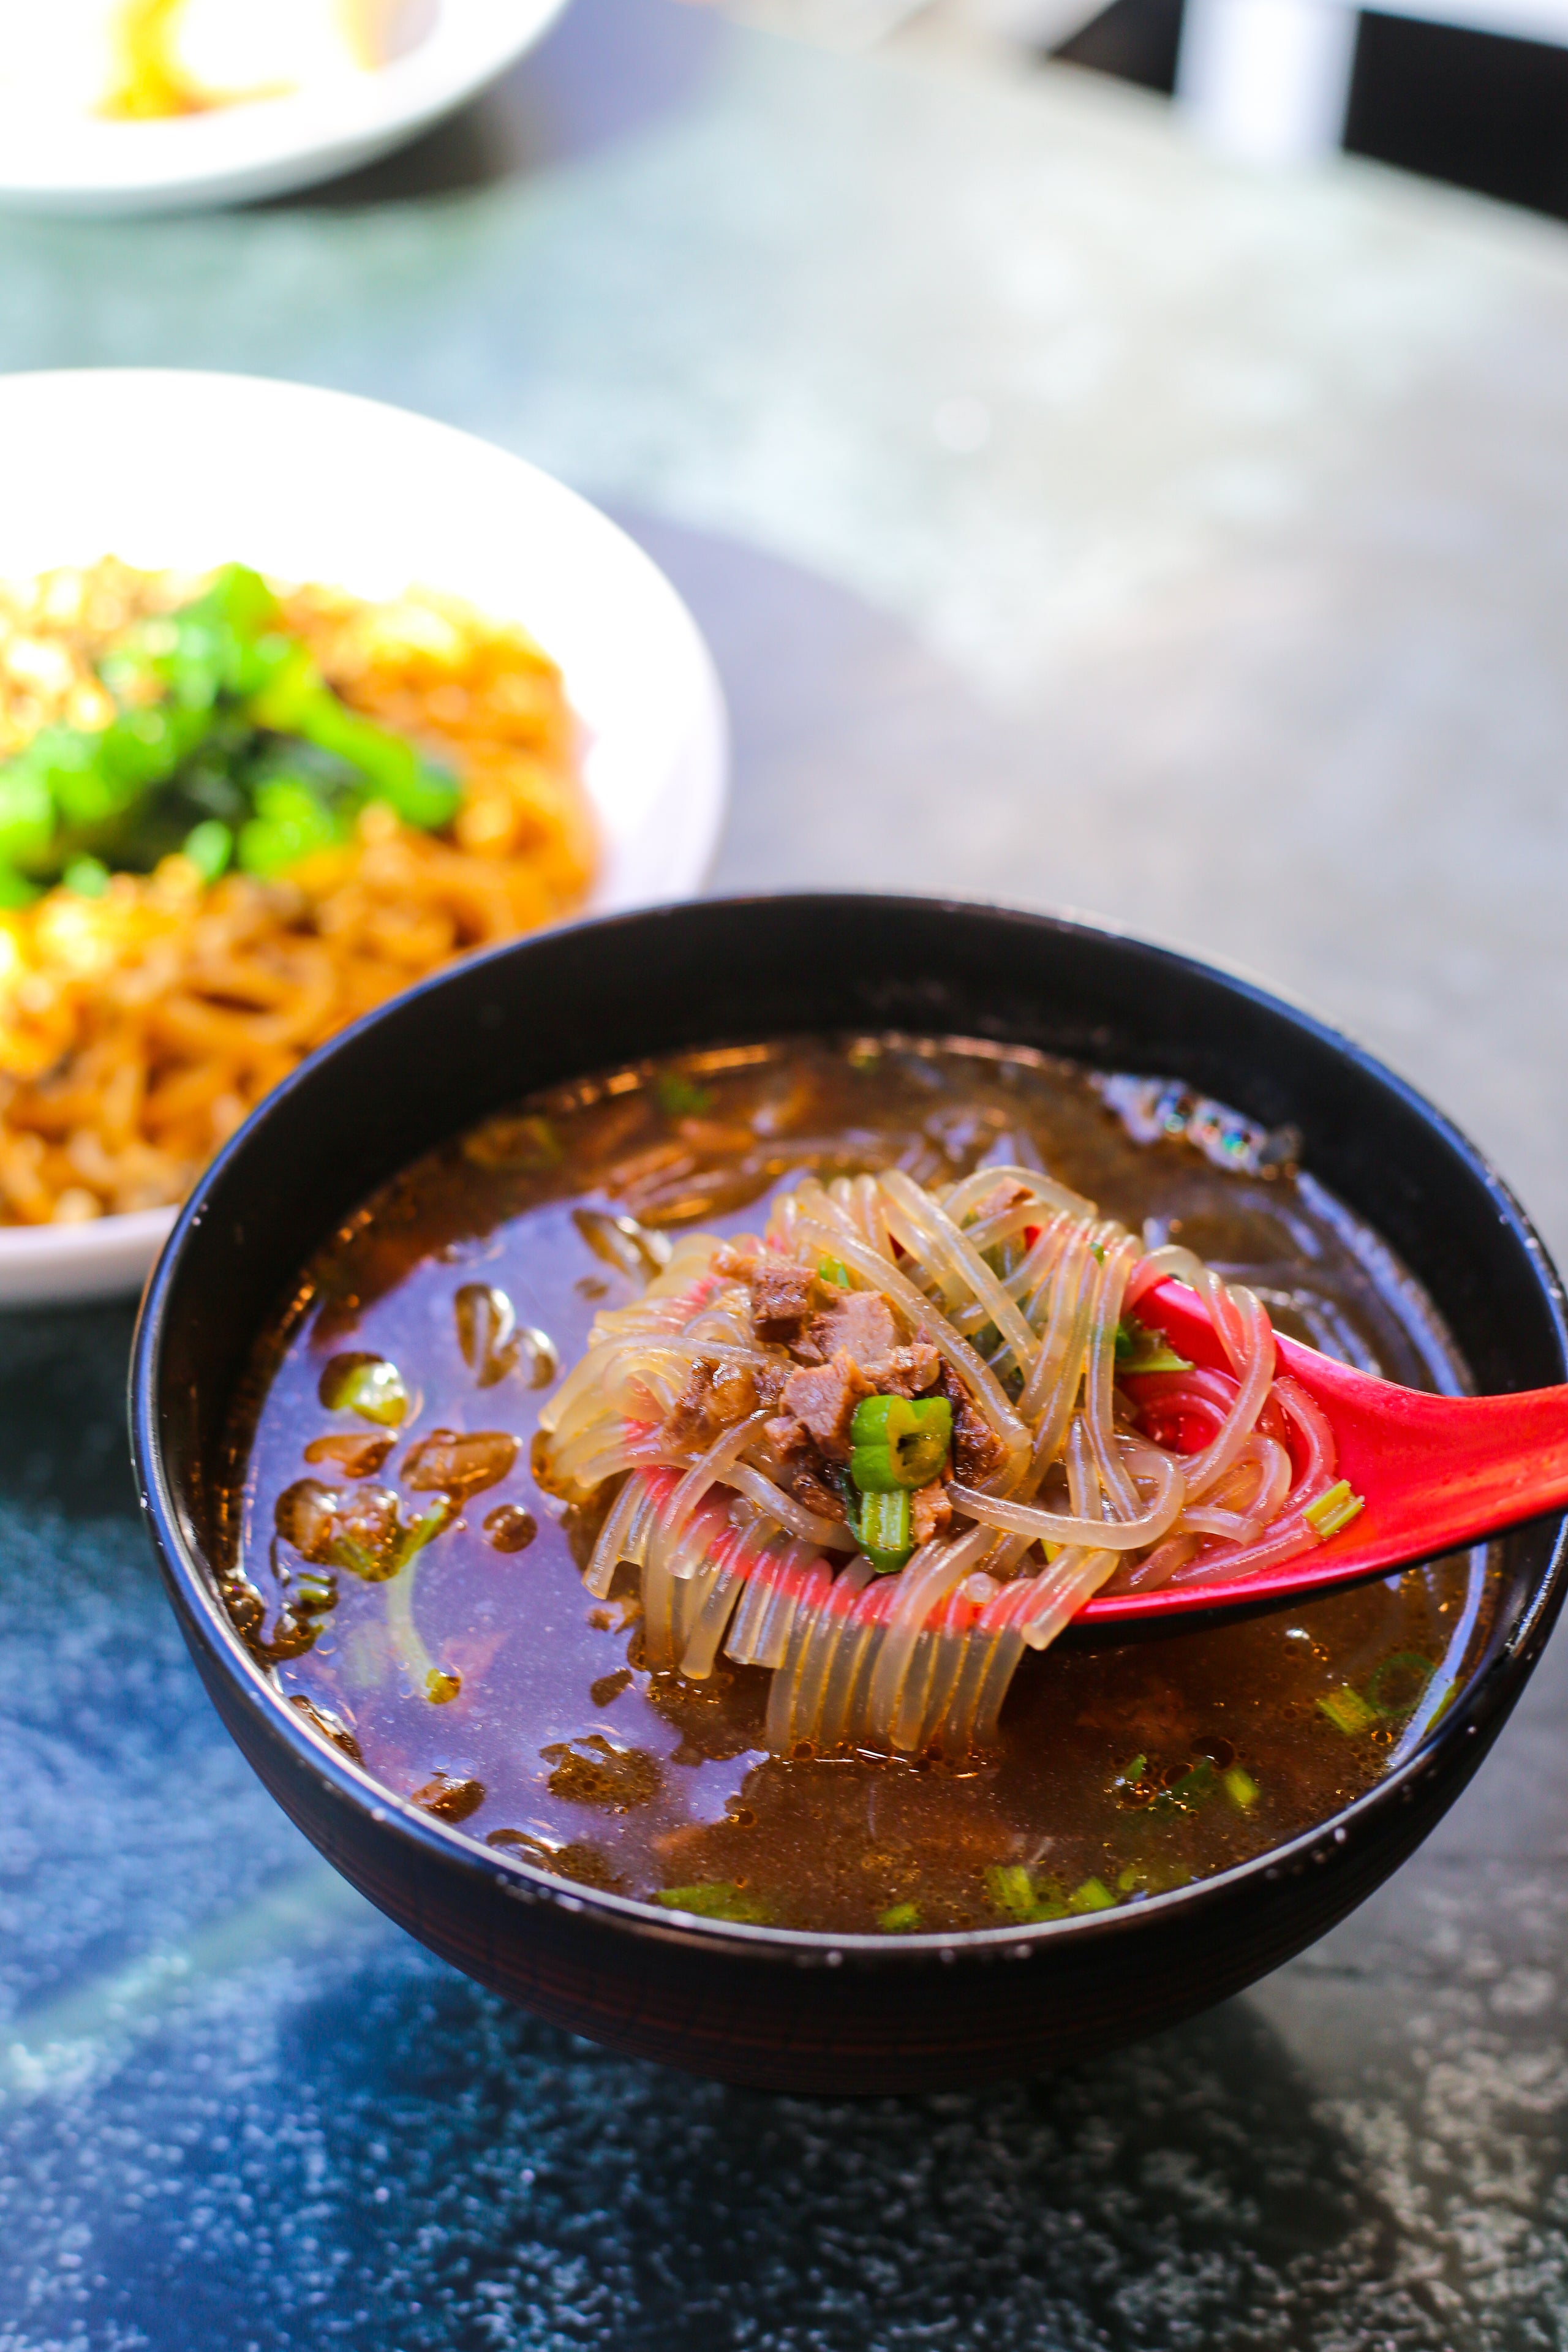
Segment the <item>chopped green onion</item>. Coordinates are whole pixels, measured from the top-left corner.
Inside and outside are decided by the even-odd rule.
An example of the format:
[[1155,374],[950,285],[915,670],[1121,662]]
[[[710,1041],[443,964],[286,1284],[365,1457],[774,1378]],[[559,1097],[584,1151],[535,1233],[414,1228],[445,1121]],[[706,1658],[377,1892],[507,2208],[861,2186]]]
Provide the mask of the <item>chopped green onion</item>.
[[1030,1872],[1022,1864],[1000,1864],[989,1867],[984,1874],[986,1892],[995,1908],[1005,1911],[1020,1920],[1033,1916],[1036,1896]]
[[256,815],[240,827],[237,843],[238,862],[244,870],[264,878],[274,877],[315,852],[340,845],[347,836],[347,826],[307,782],[286,776],[276,776],[258,785],[255,793]]
[[1258,1802],[1259,1791],[1257,1782],[1244,1768],[1235,1765],[1223,1774],[1223,1783],[1226,1795],[1238,1811],[1248,1811]]
[[1043,1889],[1037,1889],[1029,1870],[1022,1864],[1003,1864],[988,1867],[984,1874],[986,1893],[994,1908],[1004,1912],[1021,1924],[1034,1924],[1068,1915],[1068,1902],[1053,1883],[1047,1882]]
[[422,1518],[400,1536],[394,1557],[395,1569],[385,1586],[384,1614],[391,1645],[407,1675],[411,1686],[433,1705],[444,1705],[459,1696],[461,1676],[436,1665],[420,1635],[413,1615],[413,1595],[416,1576],[415,1564],[421,1549],[455,1517],[455,1507],[443,1496]]
[[1335,1727],[1347,1737],[1355,1737],[1370,1728],[1377,1719],[1377,1711],[1354,1689],[1347,1685],[1318,1699],[1318,1707]]
[[918,1905],[912,1902],[905,1902],[892,1906],[879,1916],[876,1926],[882,1931],[888,1933],[899,1933],[917,1930],[921,1924],[921,1912]]
[[64,887],[77,895],[87,898],[100,898],[107,891],[111,877],[109,869],[99,858],[84,855],[72,860],[66,869],[62,877]]
[[910,1493],[905,1487],[865,1494],[858,1523],[850,1521],[850,1530],[878,1574],[887,1574],[901,1570],[914,1552]]
[[321,1402],[328,1411],[351,1411],[366,1420],[385,1427],[397,1427],[408,1415],[410,1394],[396,1367],[385,1359],[363,1352],[341,1354],[331,1359],[321,1373],[318,1391]]
[[823,1281],[847,1290],[851,1286],[848,1270],[842,1260],[835,1257],[824,1257],[819,1261],[818,1275]]
[[182,845],[183,854],[195,865],[204,882],[210,884],[218,878],[229,863],[234,852],[234,835],[230,827],[217,818],[199,822],[186,836]]
[[38,749],[47,736],[62,730],[50,730],[34,739],[20,754],[0,767],[0,856],[9,864],[16,861],[30,862],[47,853],[55,825],[54,802],[47,780],[47,755]]
[[[1386,1657],[1365,1680],[1365,1698],[1380,1716],[1396,1720],[1412,1713],[1421,1698],[1436,1669],[1434,1662],[1424,1654],[1406,1650]],[[1391,1696],[1389,1689],[1390,1682],[1394,1685]]]
[[1220,1784],[1212,1760],[1205,1756],[1200,1758],[1173,1783],[1157,1795],[1150,1810],[1157,1814],[1193,1811],[1212,1800],[1218,1792]]
[[704,1917],[745,1924],[768,1924],[771,1915],[765,1904],[731,1882],[704,1882],[694,1885],[655,1891],[650,1899],[656,1906]]
[[1320,1539],[1326,1539],[1340,1530],[1359,1514],[1364,1507],[1364,1499],[1353,1494],[1347,1481],[1342,1480],[1306,1509],[1303,1516]]
[[1443,1696],[1429,1719],[1427,1729],[1431,1729],[1440,1721],[1453,1705],[1458,1695],[1459,1683],[1455,1679],[1447,1685]]
[[714,1098],[712,1089],[701,1086],[675,1071],[659,1074],[655,1082],[655,1091],[661,1108],[668,1117],[702,1116],[712,1108]]
[[1156,1864],[1131,1864],[1119,1874],[1116,1884],[1120,1894],[1147,1895],[1163,1894],[1191,1883],[1192,1874],[1178,1864],[1163,1863]]
[[414,1522],[402,1534],[395,1549],[395,1572],[401,1571],[438,1534],[448,1525],[456,1515],[456,1505],[448,1496],[441,1496]]
[[917,1489],[937,1478],[946,1460],[952,1438],[952,1407],[945,1398],[910,1399],[880,1394],[862,1399],[852,1419],[850,1476],[863,1494],[885,1493],[896,1488]]
[[273,733],[298,737],[341,760],[358,772],[370,798],[385,802],[404,822],[420,829],[432,830],[448,822],[461,803],[461,789],[447,772],[423,759],[411,743],[370,721],[342,704],[323,679],[307,648],[292,640],[279,641],[288,649],[265,684],[247,699],[247,714],[255,725]]
[[1116,1898],[1097,1875],[1087,1879],[1067,1897],[1068,1909],[1077,1914],[1086,1914],[1115,1907]]
[[1117,1325],[1113,1349],[1118,1369],[1134,1374],[1161,1371],[1180,1371],[1193,1370],[1191,1362],[1178,1354],[1163,1336],[1132,1317],[1124,1317]]

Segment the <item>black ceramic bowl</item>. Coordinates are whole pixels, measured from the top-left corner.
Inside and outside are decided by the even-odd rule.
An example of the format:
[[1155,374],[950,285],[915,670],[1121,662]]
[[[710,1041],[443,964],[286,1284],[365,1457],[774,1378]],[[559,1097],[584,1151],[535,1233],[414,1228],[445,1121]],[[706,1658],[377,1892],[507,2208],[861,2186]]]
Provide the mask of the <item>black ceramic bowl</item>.
[[1506,1189],[1470,1145],[1408,1087],[1342,1039],[1254,988],[1157,948],[1068,922],[973,907],[844,895],[702,903],[557,931],[455,968],[370,1017],[315,1055],[246,1125],[197,1187],[151,1281],[132,1370],[134,1442],[143,1501],[174,1605],[213,1702],[268,1788],[320,1850],[384,1911],[461,1969],[554,2021],[622,2049],[753,2084],[837,2092],[959,2085],[1089,2053],[1159,2028],[1236,1991],[1321,1935],[1396,1868],[1465,1787],[1521,1691],[1563,1598],[1564,1518],[1537,1521],[1506,1538],[1507,1595],[1485,1659],[1468,1689],[1411,1761],[1311,1835],[1188,1888],[1111,1913],[952,1937],[837,1937],[689,1920],[551,1878],[496,1853],[394,1797],[319,1738],[275,1691],[238,1640],[214,1591],[209,1486],[228,1407],[257,1334],[289,1294],[303,1263],[353,1206],[420,1152],[528,1090],[634,1057],[793,1031],[891,1027],[1017,1041],[1105,1066],[1174,1075],[1267,1124],[1300,1128],[1306,1165],[1392,1242],[1436,1300],[1483,1391],[1534,1388],[1567,1375],[1563,1292],[1542,1248]]

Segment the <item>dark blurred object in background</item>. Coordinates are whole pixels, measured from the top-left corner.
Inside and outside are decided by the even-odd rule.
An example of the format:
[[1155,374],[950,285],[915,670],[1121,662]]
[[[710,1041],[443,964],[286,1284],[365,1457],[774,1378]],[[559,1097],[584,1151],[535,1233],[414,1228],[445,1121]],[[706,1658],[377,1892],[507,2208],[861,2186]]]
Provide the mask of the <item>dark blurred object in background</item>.
[[1051,53],[1059,59],[1111,75],[1167,95],[1173,94],[1182,22],[1182,0],[1111,0],[1111,5]]
[[[1344,143],[1348,151],[1563,218],[1568,218],[1568,48],[1402,17],[1369,14],[1361,16]],[[1166,93],[1174,88],[1183,0],[1111,0],[1113,4],[1053,52],[1057,57]]]

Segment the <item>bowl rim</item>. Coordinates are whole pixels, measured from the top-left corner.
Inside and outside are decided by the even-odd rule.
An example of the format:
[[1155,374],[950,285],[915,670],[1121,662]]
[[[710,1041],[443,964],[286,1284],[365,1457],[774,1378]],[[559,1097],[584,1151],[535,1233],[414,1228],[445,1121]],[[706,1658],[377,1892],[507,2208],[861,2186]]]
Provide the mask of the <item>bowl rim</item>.
[[[708,639],[685,597],[663,567],[613,515],[574,486],[514,448],[418,409],[338,387],[225,369],[106,365],[0,371],[0,425],[15,401],[26,425],[31,410],[51,395],[122,411],[128,396],[205,406],[260,407],[273,423],[274,447],[286,450],[333,424],[351,429],[356,419],[407,438],[407,463],[429,479],[444,463],[491,467],[537,509],[569,518],[582,542],[578,557],[604,581],[637,579],[663,614],[671,649],[685,657],[687,694],[681,754],[691,772],[681,853],[654,874],[611,878],[607,869],[617,850],[615,832],[592,789],[592,761],[584,756],[583,780],[605,852],[577,921],[608,917],[701,888],[716,856],[729,799],[731,770],[730,720],[723,688]],[[0,1223],[0,1307],[128,1294],[139,1288],[176,1222],[176,1203],[62,1224]],[[419,583],[464,596],[461,576]],[[563,672],[570,701],[574,679]]]
[[331,1038],[266,1097],[213,1160],[187,1201],[150,1277],[138,1317],[130,1371],[131,1434],[142,1507],[182,1618],[297,1762],[419,1857],[487,1871],[499,1890],[661,1943],[795,1967],[879,1969],[1025,1958],[1058,1942],[1140,1932],[1173,1916],[1216,1909],[1247,1882],[1272,1883],[1324,1859],[1373,1819],[1405,1801],[1443,1753],[1458,1748],[1499,1711],[1505,1717],[1568,1591],[1568,1510],[1542,1516],[1557,1524],[1549,1558],[1515,1622],[1407,1757],[1365,1792],[1285,1843],[1185,1885],[1111,1908],[1035,1923],[904,1934],[838,1933],[710,1920],[559,1878],[423,1811],[336,1748],[274,1687],[240,1638],[186,1535],[163,1462],[158,1426],[158,1375],[165,1328],[185,1240],[205,1217],[207,1197],[273,1109],[401,1006],[450,984],[454,976],[582,931],[602,936],[710,908],[874,906],[984,918],[1073,940],[1126,942],[1170,969],[1215,982],[1291,1024],[1396,1097],[1477,1175],[1531,1266],[1568,1377],[1568,1294],[1541,1236],[1491,1160],[1415,1087],[1329,1024],[1252,979],[1119,925],[943,894],[791,891],[743,893],[584,919],[499,946],[434,974]]

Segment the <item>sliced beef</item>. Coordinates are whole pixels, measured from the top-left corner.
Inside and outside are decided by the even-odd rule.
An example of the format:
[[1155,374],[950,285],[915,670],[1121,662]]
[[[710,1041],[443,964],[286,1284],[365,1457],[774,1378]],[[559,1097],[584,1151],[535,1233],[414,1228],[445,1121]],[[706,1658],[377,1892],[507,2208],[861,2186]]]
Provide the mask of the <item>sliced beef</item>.
[[952,1511],[943,1486],[938,1480],[914,1492],[911,1496],[911,1530],[916,1547],[922,1546],[945,1532],[952,1521]]
[[665,1424],[664,1433],[673,1444],[708,1446],[720,1433],[763,1407],[777,1402],[780,1377],[743,1364],[721,1363],[717,1366],[697,1363]]
[[826,1365],[795,1370],[785,1382],[782,1400],[784,1412],[803,1423],[829,1461],[847,1461],[850,1451],[850,1427],[857,1403],[876,1391],[847,1351],[840,1349]]
[[909,1398],[922,1396],[936,1387],[942,1363],[938,1349],[929,1342],[919,1342],[897,1349],[881,1360],[864,1363],[863,1368],[878,1393],[900,1395]]
[[786,1262],[771,1265],[760,1258],[752,1281],[752,1321],[758,1339],[766,1343],[792,1346],[802,1337],[810,1311],[814,1277],[810,1270]]
[[829,1465],[805,1424],[787,1412],[767,1423],[764,1433],[770,1444],[780,1485],[799,1502],[820,1516],[839,1521],[847,1517],[843,1501],[831,1478]]
[[947,1397],[952,1409],[953,1430],[952,1457],[955,1473],[962,1482],[974,1486],[994,1473],[1005,1459],[1005,1450],[969,1397],[968,1393],[949,1365],[944,1362],[940,1375],[939,1391]]
[[893,1315],[884,1297],[873,1291],[852,1291],[810,1322],[809,1339],[825,1363],[842,1351],[865,1370],[874,1362],[888,1359],[898,1346],[899,1335]]

